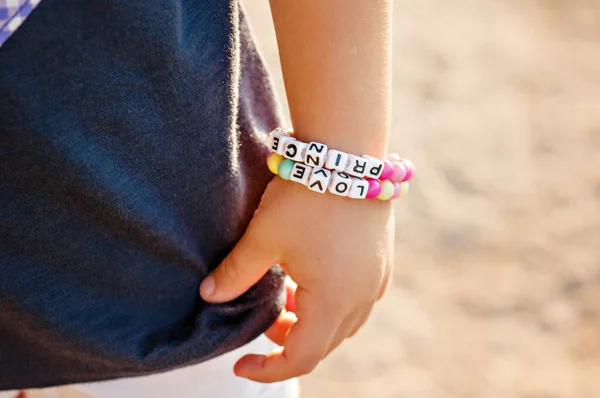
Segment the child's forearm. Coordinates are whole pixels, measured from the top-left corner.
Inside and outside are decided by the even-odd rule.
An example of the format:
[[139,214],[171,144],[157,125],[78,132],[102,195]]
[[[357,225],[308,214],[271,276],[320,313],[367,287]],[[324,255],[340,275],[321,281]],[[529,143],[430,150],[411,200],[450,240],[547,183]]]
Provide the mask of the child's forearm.
[[390,124],[390,57],[391,16],[392,0],[270,0],[293,127],[298,138],[304,141],[320,141],[336,149],[356,154],[367,154],[384,158]]

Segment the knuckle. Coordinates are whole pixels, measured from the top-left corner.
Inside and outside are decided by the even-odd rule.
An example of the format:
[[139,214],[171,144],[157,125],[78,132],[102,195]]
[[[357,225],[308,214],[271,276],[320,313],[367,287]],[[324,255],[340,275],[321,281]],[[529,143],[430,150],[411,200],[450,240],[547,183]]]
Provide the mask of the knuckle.
[[298,375],[305,375],[310,373],[316,368],[320,361],[321,357],[317,355],[313,354],[304,355],[295,362],[294,367],[295,370]]
[[228,257],[228,260],[223,264],[222,271],[223,278],[230,281],[236,280],[238,275],[237,268],[236,255],[231,255],[233,256]]

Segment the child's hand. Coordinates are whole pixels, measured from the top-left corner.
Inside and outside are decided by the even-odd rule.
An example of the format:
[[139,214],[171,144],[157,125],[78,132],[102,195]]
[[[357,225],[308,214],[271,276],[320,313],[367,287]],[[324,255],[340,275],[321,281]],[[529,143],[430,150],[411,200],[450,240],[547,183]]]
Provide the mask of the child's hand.
[[298,285],[295,296],[295,316],[283,313],[270,330],[269,336],[284,346],[268,355],[247,355],[236,364],[235,371],[237,375],[261,382],[279,381],[309,373],[326,355],[346,338],[353,335],[367,318],[374,303],[383,294],[392,265],[393,213],[390,201],[344,199],[330,193],[316,194],[303,186],[276,178],[269,184],[260,205],[244,236],[223,263],[201,284],[201,294],[204,300],[211,302],[226,302],[238,297],[256,283],[273,264],[279,263]]

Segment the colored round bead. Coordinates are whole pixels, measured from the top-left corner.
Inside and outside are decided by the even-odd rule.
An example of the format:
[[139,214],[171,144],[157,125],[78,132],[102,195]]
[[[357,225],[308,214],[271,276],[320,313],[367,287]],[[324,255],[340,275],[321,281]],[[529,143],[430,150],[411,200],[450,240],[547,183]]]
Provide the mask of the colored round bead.
[[400,182],[393,182],[394,189],[394,193],[391,198],[392,200],[398,198],[401,193],[402,189],[401,184]]
[[388,155],[388,160],[392,162],[396,161],[400,161],[401,159],[401,157],[396,153],[391,153],[389,154]]
[[400,183],[401,187],[401,191],[399,196],[398,197],[398,198],[402,198],[408,193],[409,189],[409,184],[407,181]]
[[278,174],[278,170],[280,163],[284,160],[283,156],[276,153],[272,153],[268,156],[267,161],[267,163],[269,170],[275,174]]
[[380,181],[375,179],[371,179],[369,180],[368,181],[369,185],[366,198],[375,198],[380,194],[382,189]]
[[403,163],[397,161],[393,161],[395,162],[392,162],[393,168],[393,172],[391,177],[389,179],[393,182],[401,182],[403,181],[405,177],[407,172],[406,168]]
[[404,166],[405,166],[406,170],[406,175],[402,181],[406,181],[411,180],[416,170],[416,168],[412,162],[410,160],[406,159],[402,159],[401,161]]
[[280,162],[278,169],[278,172],[279,176],[285,180],[289,180],[293,166],[294,166],[295,162],[289,159],[285,159]]
[[384,168],[379,179],[380,180],[382,181],[387,180],[391,177],[394,171],[392,163],[388,161],[384,161]]
[[394,193],[394,186],[392,182],[388,180],[381,182],[381,191],[377,198],[378,199],[383,201],[391,199]]

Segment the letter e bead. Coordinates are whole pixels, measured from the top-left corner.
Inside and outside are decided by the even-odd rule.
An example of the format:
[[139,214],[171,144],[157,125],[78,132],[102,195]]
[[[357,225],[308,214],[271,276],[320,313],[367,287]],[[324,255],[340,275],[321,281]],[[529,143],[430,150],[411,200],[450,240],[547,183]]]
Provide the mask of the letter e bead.
[[312,167],[306,165],[301,163],[295,163],[291,171],[290,180],[304,185],[308,184],[309,179],[312,169]]
[[272,140],[272,144],[270,148],[272,151],[280,155],[285,156],[284,154],[285,148],[287,143],[295,140],[294,138],[282,135],[275,135]]
[[308,183],[308,188],[316,192],[323,193],[327,190],[331,176],[331,171],[320,168],[314,168],[310,176]]
[[352,181],[350,176],[342,172],[334,171],[333,173],[331,182],[329,187],[329,191],[334,194],[341,196],[346,196],[350,190]]

